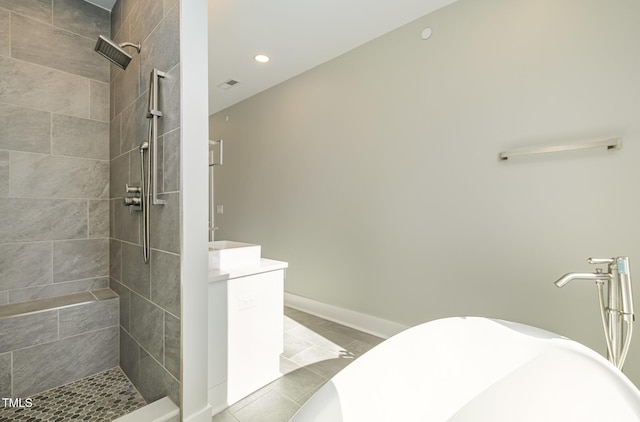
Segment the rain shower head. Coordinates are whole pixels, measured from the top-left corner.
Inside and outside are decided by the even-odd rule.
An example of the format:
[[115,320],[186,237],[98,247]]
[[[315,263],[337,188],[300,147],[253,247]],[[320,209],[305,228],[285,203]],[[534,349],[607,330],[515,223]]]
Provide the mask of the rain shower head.
[[123,69],[127,67],[132,58],[132,56],[122,49],[125,47],[134,47],[139,54],[141,48],[140,44],[135,44],[130,42],[126,42],[121,44],[117,44],[110,39],[100,34],[95,47],[95,51],[112,62],[116,65]]

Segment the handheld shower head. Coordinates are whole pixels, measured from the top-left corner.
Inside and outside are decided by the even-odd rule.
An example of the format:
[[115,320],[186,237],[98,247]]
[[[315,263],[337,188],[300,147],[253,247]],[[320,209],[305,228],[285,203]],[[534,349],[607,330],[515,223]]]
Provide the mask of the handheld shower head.
[[94,49],[98,53],[109,60],[116,65],[123,69],[127,67],[132,58],[132,56],[122,49],[124,47],[134,47],[139,54],[141,48],[140,43],[136,44],[129,42],[119,44],[100,34]]

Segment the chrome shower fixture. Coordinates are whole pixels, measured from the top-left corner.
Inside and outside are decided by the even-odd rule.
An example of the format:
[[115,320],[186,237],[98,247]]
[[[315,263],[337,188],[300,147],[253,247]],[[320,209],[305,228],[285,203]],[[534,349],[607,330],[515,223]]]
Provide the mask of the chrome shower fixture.
[[[632,334],[632,325],[634,320],[633,301],[628,257],[604,258],[603,259],[589,258],[588,263],[598,265],[607,265],[607,273],[598,268],[592,273],[567,273],[555,282],[557,287],[562,287],[572,280],[587,280],[594,281],[597,287],[602,321],[609,360],[621,371],[628,352]],[[607,283],[607,303],[605,306],[604,284]]]
[[116,65],[123,69],[127,67],[132,58],[132,56],[122,49],[125,47],[134,47],[139,54],[141,50],[140,42],[137,44],[129,42],[125,42],[120,44],[115,43],[114,41],[100,34],[94,49],[94,50],[101,55],[109,60]]

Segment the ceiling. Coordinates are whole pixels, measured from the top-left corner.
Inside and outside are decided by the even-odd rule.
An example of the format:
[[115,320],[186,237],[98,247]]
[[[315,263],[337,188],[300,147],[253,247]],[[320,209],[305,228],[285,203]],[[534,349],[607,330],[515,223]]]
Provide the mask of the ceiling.
[[[209,0],[209,113],[212,114],[321,64],[409,22],[457,0],[231,0]],[[86,0],[110,11],[116,0]],[[268,55],[272,60],[265,64],[256,63],[254,56],[259,53]],[[228,89],[222,89],[217,87],[231,79],[239,82]]]

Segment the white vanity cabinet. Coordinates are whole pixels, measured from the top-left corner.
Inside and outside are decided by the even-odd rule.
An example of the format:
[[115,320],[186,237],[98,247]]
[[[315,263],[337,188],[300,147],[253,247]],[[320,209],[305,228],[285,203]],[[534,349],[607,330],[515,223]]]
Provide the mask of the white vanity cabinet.
[[213,408],[214,414],[280,377],[279,365],[280,355],[283,350],[283,307],[284,275],[288,263],[264,259],[260,259],[259,264],[228,271],[211,270],[209,274],[209,340],[209,368],[208,373],[209,401]]

